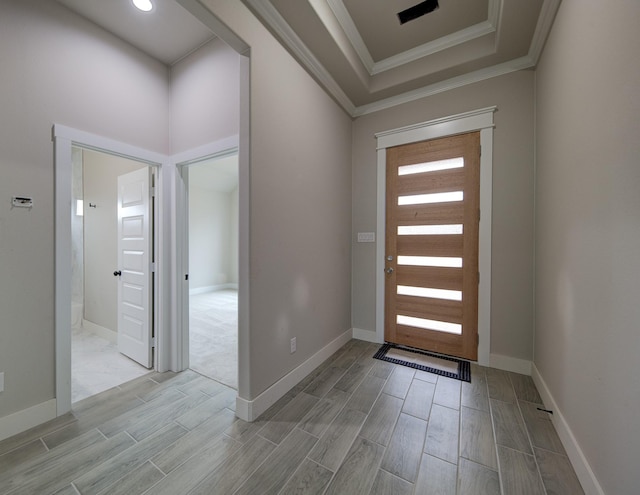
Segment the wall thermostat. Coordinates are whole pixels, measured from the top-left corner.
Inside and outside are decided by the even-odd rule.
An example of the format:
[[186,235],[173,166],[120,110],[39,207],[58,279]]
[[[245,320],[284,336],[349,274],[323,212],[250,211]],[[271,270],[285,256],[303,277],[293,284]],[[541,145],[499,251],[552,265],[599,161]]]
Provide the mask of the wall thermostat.
[[12,198],[12,205],[15,207],[28,208],[32,208],[33,206],[33,199],[29,197],[16,196]]

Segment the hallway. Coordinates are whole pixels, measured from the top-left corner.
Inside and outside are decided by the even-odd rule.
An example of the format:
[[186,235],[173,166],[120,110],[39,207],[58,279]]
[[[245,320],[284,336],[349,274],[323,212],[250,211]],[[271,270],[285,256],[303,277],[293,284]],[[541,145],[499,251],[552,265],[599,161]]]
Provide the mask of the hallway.
[[473,365],[471,383],[457,381],[372,359],[376,345],[352,339],[253,423],[242,422],[233,415],[235,391],[189,370],[181,373],[154,373],[76,404],[71,413],[0,443],[0,494],[156,494],[324,494],[449,494],[542,495],[554,493],[577,495],[583,493],[550,420],[538,410],[540,398],[530,377]]

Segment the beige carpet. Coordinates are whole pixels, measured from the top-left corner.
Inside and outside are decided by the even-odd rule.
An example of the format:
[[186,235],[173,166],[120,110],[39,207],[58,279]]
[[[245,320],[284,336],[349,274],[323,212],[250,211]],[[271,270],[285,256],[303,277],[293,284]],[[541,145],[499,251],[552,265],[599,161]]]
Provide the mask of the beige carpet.
[[190,351],[190,368],[199,373],[224,384],[237,389],[237,290],[221,290],[190,296],[190,329],[189,333]]

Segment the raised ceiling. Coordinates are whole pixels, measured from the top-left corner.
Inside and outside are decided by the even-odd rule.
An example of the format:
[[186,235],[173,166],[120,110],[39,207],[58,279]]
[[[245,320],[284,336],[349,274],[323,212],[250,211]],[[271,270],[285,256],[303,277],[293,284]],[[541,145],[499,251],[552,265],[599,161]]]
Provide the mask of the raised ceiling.
[[479,80],[513,71],[535,66],[561,0],[439,0],[440,8],[431,13],[402,25],[398,21],[397,13],[420,2],[418,0],[242,0],[289,50],[329,91],[338,102],[353,115],[359,115]]
[[416,4],[418,0],[408,0],[392,2],[364,2],[360,0],[346,0],[342,2],[332,2],[328,5],[336,12],[341,24],[356,29],[373,61],[378,62],[447,36],[486,22],[489,10],[489,0],[444,0],[439,9],[422,18],[402,25],[398,22],[397,13]]
[[168,66],[172,65],[211,39],[216,37],[208,28],[174,0],[153,0],[154,8],[149,12],[142,12],[134,7],[131,0],[56,0],[68,8]]
[[[431,13],[402,25],[398,22],[397,13],[416,4],[419,0],[241,0],[349,114],[357,116],[514,71],[535,67],[561,0],[439,0],[440,8]],[[167,65],[172,65],[213,37],[213,32],[179,4],[198,4],[197,0],[154,0],[156,7],[149,13],[138,12],[128,0],[56,0]]]

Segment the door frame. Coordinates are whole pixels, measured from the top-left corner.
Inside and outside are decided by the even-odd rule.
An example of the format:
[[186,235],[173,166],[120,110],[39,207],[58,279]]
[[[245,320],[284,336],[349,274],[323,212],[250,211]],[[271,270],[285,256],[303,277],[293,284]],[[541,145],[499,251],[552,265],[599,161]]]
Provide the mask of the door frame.
[[492,179],[494,113],[498,108],[494,106],[381,132],[375,134],[377,141],[377,202],[376,225],[377,234],[376,253],[376,340],[380,343],[384,342],[385,260],[386,204],[386,148],[480,130],[481,157],[480,162],[480,202],[481,216],[479,230],[479,267],[480,277],[478,291],[478,364],[489,367],[490,357],[491,266]]
[[170,217],[170,202],[163,190],[167,181],[167,173],[170,169],[167,156],[128,144],[58,124],[54,124],[52,137],[54,145],[55,229],[55,361],[56,412],[57,417],[70,411],[72,403],[71,390],[71,270],[72,257],[71,238],[72,192],[72,150],[73,146],[119,156],[141,162],[156,168],[156,206],[154,242],[157,248],[156,267],[157,276],[154,285],[155,302],[154,307],[156,327],[156,346],[154,358],[154,368],[159,371],[169,370],[170,336],[169,306],[170,294],[170,273],[169,269],[170,237],[166,225],[165,218]]
[[[189,368],[189,285],[185,279],[189,265],[189,260],[188,177],[188,169],[190,165],[198,163],[206,159],[219,158],[235,154],[240,158],[240,136],[236,135],[171,156],[171,162],[176,174],[176,187],[175,191],[176,203],[176,282],[176,317],[178,324],[176,343],[176,369],[183,370]],[[243,204],[247,187],[240,179],[240,161],[239,163],[239,224],[239,248],[238,259],[242,261],[246,243],[242,241],[241,225],[243,228],[247,220],[243,217],[246,211],[248,218],[248,206]],[[238,277],[238,317],[240,326],[240,312],[248,308],[244,303],[247,281],[240,262]],[[238,363],[239,373],[241,368],[239,358]],[[243,322],[248,318],[242,318]]]

